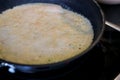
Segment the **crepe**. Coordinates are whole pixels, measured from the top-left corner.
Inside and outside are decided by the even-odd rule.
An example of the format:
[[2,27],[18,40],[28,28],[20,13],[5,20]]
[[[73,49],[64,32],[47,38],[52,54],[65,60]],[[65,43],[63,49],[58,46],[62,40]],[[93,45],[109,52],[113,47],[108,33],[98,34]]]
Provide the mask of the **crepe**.
[[6,60],[17,63],[26,64],[45,64],[56,63],[71,58],[80,54],[89,47],[93,40],[93,35],[94,37],[92,26],[89,20],[82,15],[62,8],[61,6],[53,4],[38,3],[34,3],[32,4],[26,4],[14,7],[13,9],[9,9],[0,14],[0,58]]

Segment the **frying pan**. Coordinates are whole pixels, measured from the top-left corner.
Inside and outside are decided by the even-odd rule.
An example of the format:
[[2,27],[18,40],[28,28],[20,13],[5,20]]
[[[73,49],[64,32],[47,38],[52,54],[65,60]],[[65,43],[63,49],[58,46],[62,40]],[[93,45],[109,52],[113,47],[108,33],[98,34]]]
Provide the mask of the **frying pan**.
[[8,70],[12,73],[13,73],[17,70],[25,73],[33,73],[43,71],[58,69],[67,65],[68,63],[73,62],[77,59],[88,53],[89,53],[90,50],[97,44],[100,39],[102,35],[103,34],[105,21],[103,13],[101,9],[97,3],[95,1],[91,0],[0,0],[0,13],[1,13],[6,10],[14,7],[15,6],[16,6],[29,3],[50,3],[59,5],[66,9],[76,12],[83,15],[89,19],[93,27],[94,33],[94,38],[92,43],[91,46],[82,53],[71,58],[60,62],[50,64],[40,65],[31,65],[15,63],[8,61],[2,60],[1,58],[0,62],[0,64],[1,62],[0,67],[6,67],[6,66],[10,68]]

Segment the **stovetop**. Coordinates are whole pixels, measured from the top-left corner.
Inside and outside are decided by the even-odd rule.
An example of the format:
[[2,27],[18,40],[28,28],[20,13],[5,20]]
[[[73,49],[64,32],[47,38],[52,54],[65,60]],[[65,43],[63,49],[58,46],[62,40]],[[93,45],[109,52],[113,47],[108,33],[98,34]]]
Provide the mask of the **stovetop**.
[[[74,63],[56,72],[57,71],[52,72],[51,75],[52,76],[48,76],[48,74],[44,75],[44,77],[38,77],[41,75],[35,74],[22,74],[18,72],[19,73],[12,74],[7,71],[7,68],[4,68],[0,69],[0,80],[74,80],[72,79],[77,80],[114,80],[114,79],[120,72],[120,65],[119,67],[120,61],[120,32],[117,31],[113,29],[108,26],[105,26],[105,30],[103,35],[101,39],[97,45],[90,51],[90,53],[85,55],[82,59],[83,62],[80,62],[81,59],[76,60]],[[120,5],[106,5],[100,4],[105,14],[107,20],[118,25],[120,25],[120,15],[119,17],[120,11]],[[52,73],[53,73],[55,74],[52,75]]]

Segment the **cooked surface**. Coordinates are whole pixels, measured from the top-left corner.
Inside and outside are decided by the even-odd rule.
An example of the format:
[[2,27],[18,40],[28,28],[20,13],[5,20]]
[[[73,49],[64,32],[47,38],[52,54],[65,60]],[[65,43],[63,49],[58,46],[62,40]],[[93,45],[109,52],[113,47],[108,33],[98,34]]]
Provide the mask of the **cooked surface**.
[[93,39],[93,30],[91,25],[88,19],[79,14],[66,10],[61,7],[57,5],[51,4],[45,4],[39,3],[41,4],[27,4],[19,6],[17,6],[12,9],[7,10],[0,14],[0,58],[6,60],[19,63],[26,64],[44,64],[53,63],[65,60],[72,57],[77,55],[84,51],[85,49],[89,47]]

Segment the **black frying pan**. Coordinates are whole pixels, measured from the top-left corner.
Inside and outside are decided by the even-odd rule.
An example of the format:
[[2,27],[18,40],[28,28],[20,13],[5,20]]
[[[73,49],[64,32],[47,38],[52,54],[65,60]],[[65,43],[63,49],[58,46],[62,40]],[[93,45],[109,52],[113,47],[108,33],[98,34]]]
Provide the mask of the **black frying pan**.
[[94,32],[94,38],[93,42],[90,47],[81,54],[61,62],[51,64],[41,65],[27,65],[26,63],[26,65],[10,62],[11,61],[0,60],[1,64],[1,67],[6,67],[4,66],[10,67],[9,70],[11,72],[16,72],[14,71],[18,70],[22,72],[28,73],[32,73],[40,71],[45,71],[49,70],[58,69],[68,64],[65,63],[75,62],[73,61],[76,60],[76,59],[81,57],[85,54],[90,52],[88,51],[93,48],[97,43],[101,37],[102,34],[104,30],[104,17],[102,11],[96,2],[92,0],[0,0],[0,13],[1,13],[6,10],[10,8],[14,8],[12,7],[20,5],[22,4],[31,3],[50,3],[57,4],[61,6],[66,9],[71,10],[73,11],[81,14],[88,18],[91,22],[93,26]]

